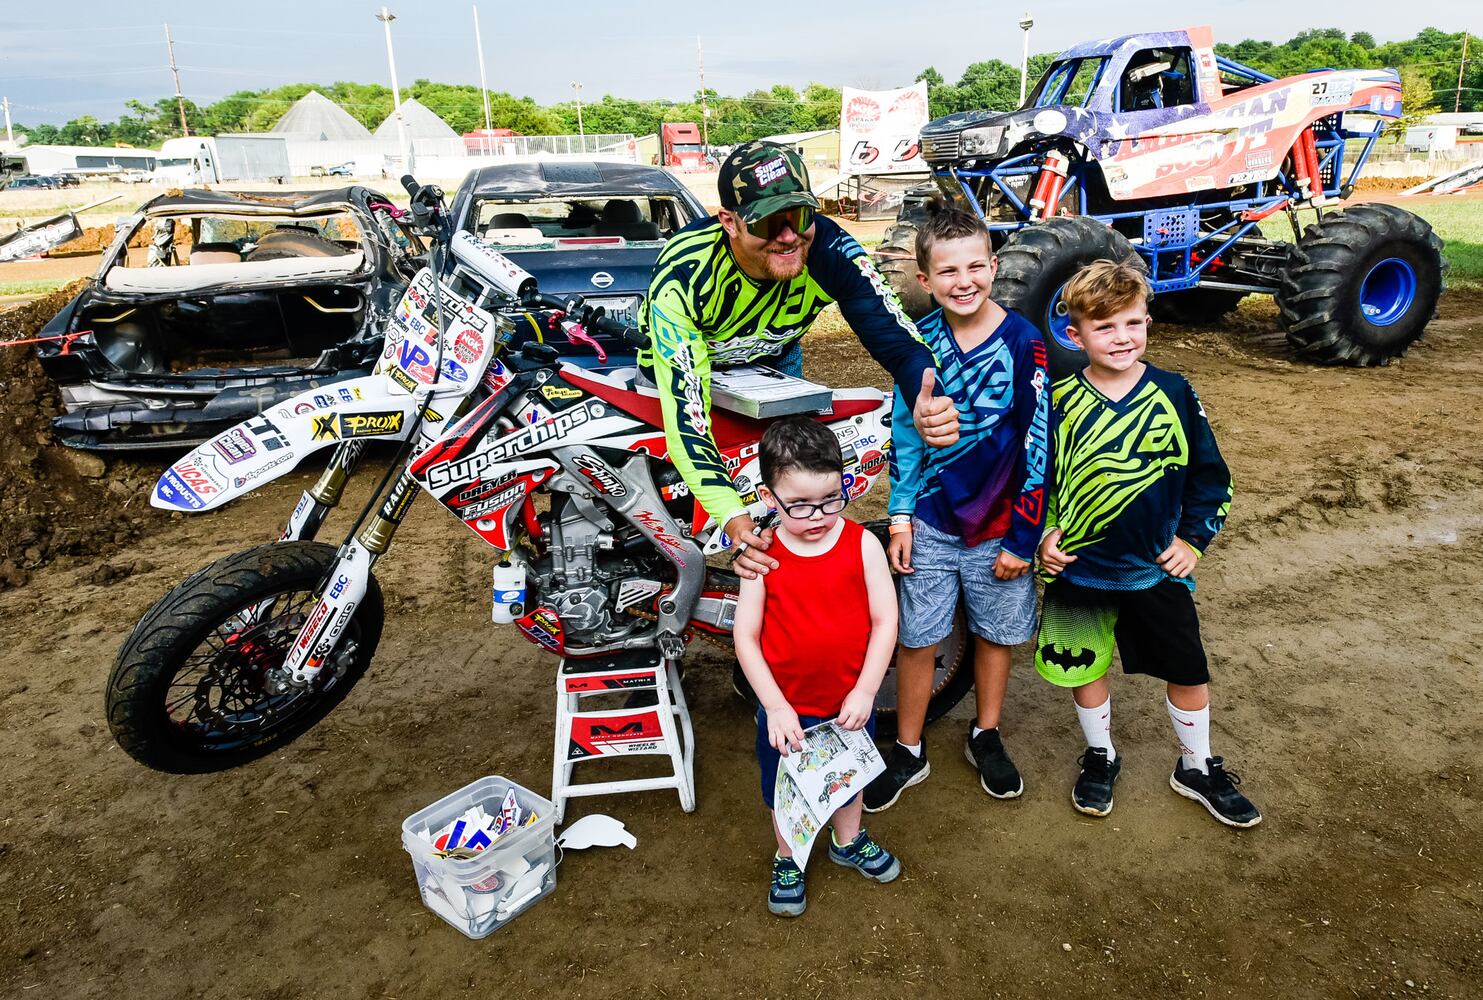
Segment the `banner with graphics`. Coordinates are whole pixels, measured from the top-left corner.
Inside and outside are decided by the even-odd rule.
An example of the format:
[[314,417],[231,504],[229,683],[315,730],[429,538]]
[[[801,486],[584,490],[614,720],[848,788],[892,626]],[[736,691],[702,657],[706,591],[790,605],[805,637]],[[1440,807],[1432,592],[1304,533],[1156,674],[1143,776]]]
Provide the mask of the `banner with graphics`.
[[920,81],[910,87],[884,91],[867,91],[844,87],[842,93],[840,166],[843,174],[850,175],[870,175],[925,172],[927,168],[920,154],[919,133],[929,119],[926,81]]

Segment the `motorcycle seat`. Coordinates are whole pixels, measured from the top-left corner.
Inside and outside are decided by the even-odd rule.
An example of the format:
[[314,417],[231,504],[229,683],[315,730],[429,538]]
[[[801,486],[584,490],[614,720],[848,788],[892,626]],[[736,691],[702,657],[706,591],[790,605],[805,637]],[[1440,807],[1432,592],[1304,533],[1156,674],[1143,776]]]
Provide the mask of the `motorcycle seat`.
[[[637,368],[629,367],[606,370],[586,369],[564,362],[560,369],[561,378],[654,427],[663,427],[663,421],[657,389],[639,383]],[[770,421],[754,419],[714,407],[711,412],[712,431],[718,447],[723,450],[759,440]],[[885,397],[879,390],[866,388],[834,391],[832,398],[832,412],[813,415],[821,422],[831,424],[873,411],[880,406]]]

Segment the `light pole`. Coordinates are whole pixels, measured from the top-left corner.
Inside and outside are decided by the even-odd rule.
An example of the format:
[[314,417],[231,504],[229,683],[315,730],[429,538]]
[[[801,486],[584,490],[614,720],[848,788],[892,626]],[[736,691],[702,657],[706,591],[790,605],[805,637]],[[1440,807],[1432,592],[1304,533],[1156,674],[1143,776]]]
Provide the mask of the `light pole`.
[[485,73],[485,66],[477,4],[473,7],[476,44],[481,85],[481,90],[486,132],[492,129],[490,106]]
[[414,158],[408,143],[404,120],[402,115],[390,28],[391,22],[397,18],[384,5],[375,18],[382,22],[385,30],[385,36],[394,102],[394,112],[398,126],[399,143],[407,173],[414,173]]
[[572,81],[570,85],[574,89],[576,97],[576,108],[578,120],[579,133],[579,137],[585,139],[585,133],[583,123],[580,93],[583,85],[577,81]]
[[1023,34],[1023,44],[1020,91],[1020,105],[1023,106],[1026,98],[1027,86],[1029,34],[1034,22],[1027,11],[1018,22]]

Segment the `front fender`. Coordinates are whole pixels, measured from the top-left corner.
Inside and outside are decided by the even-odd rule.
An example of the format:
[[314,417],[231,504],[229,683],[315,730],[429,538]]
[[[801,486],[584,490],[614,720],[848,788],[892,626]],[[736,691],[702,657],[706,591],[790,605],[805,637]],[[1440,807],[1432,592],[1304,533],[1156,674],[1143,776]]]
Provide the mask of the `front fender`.
[[389,387],[384,376],[372,375],[343,381],[302,393],[235,426],[199,446],[171,466],[159,479],[150,502],[156,508],[194,513],[215,509],[291,471],[304,457],[350,437],[405,441],[413,426],[413,416],[421,404],[417,398]]

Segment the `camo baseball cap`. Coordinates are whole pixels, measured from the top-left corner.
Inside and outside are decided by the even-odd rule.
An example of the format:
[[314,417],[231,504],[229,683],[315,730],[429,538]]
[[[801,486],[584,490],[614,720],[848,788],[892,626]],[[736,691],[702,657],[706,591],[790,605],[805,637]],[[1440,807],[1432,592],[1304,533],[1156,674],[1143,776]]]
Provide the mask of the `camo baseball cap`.
[[753,141],[736,147],[720,168],[718,183],[721,207],[739,214],[744,223],[751,223],[780,210],[796,206],[806,206],[816,210],[820,207],[817,198],[811,193],[808,174],[801,156],[792,149],[771,142]]

